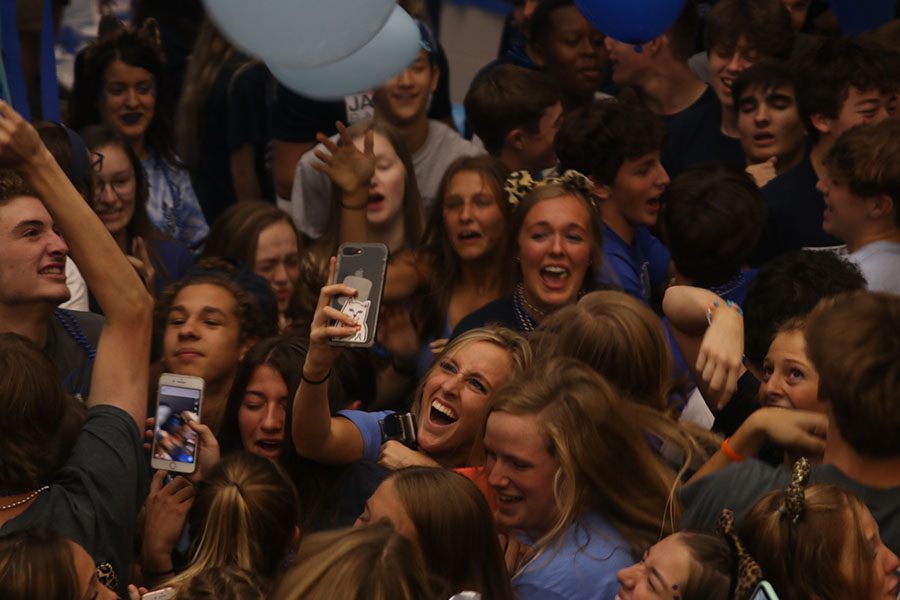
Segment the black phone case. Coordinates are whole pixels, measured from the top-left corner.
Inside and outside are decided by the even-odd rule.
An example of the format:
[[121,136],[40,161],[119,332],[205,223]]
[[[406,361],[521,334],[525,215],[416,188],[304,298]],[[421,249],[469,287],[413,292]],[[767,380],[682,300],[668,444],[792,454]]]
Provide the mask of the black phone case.
[[330,344],[334,346],[369,348],[373,345],[376,338],[379,311],[382,298],[389,249],[382,243],[348,243],[340,245],[337,256],[335,283],[344,283],[347,277],[352,278],[345,283],[356,289],[365,288],[354,284],[353,278],[365,279],[372,285],[366,295],[355,298],[337,297],[332,300],[332,307],[339,311],[353,315],[361,325],[360,331],[350,338],[331,338]]

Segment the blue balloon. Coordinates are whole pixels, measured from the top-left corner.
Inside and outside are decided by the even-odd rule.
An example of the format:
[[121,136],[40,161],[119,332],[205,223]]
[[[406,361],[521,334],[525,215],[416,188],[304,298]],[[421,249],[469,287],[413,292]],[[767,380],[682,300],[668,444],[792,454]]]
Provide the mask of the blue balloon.
[[576,0],[576,6],[588,21],[601,32],[614,39],[628,44],[641,44],[653,40],[666,32],[679,16],[685,5],[685,0]]
[[383,27],[395,5],[395,0],[203,0],[207,12],[220,30],[234,45],[248,54],[262,59],[266,62],[301,67],[317,67],[342,59],[362,47]]
[[372,89],[406,69],[415,59],[421,47],[419,30],[412,18],[401,8],[396,6],[385,25],[370,42],[346,58],[322,67],[307,69],[294,69],[270,63],[269,67],[274,76],[286,86],[301,95],[317,99],[339,99],[347,95]]

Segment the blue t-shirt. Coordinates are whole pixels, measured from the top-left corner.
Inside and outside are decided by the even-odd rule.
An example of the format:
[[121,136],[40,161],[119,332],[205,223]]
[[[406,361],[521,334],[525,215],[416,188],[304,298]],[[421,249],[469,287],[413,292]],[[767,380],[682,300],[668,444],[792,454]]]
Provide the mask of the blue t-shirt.
[[[604,223],[603,230],[603,248],[604,260],[609,268],[604,270],[598,282],[599,286],[611,284],[620,286],[622,290],[649,305],[651,300],[653,290],[659,289],[665,283],[668,273],[671,257],[667,248],[644,227],[637,227],[633,244],[629,244]],[[616,278],[612,282],[605,279],[611,275]]]
[[627,542],[599,513],[589,512],[580,516],[578,520],[565,531],[561,544],[553,544],[516,574],[511,581],[518,600],[614,600],[619,587],[616,576],[619,570],[631,566],[634,562]]
[[343,410],[336,413],[340,416],[348,419],[358,428],[363,440],[363,459],[376,462],[380,453],[380,449],[384,442],[381,429],[380,422],[386,417],[395,413],[391,410],[372,412],[353,410]]

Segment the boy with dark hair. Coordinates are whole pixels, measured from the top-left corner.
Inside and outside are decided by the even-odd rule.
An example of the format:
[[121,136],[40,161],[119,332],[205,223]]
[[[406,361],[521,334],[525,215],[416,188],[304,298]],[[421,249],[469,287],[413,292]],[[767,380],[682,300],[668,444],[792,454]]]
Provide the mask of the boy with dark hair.
[[639,46],[622,42],[607,36],[606,44],[612,69],[613,80],[617,85],[634,87],[643,103],[652,113],[672,118],[697,103],[708,89],[707,85],[695,77],[688,67],[687,60],[693,53],[699,27],[699,18],[694,0],[688,0],[681,14],[665,33]]
[[606,271],[602,283],[613,283],[649,305],[656,292],[660,292],[669,276],[670,258],[668,249],[648,231],[658,220],[661,196],[670,179],[660,162],[660,150],[665,134],[664,126],[656,116],[643,108],[609,100],[600,101],[572,112],[566,118],[556,140],[557,155],[560,159],[560,173],[573,168],[590,177],[594,185],[594,194],[604,226],[603,247]]
[[866,278],[869,289],[900,293],[900,174],[900,121],[890,119],[882,123],[861,125],[842,134],[824,158],[825,173],[818,186],[825,199],[823,229],[845,243],[850,254],[849,259],[858,265]]
[[[900,388],[900,365],[895,358],[900,347],[900,296],[885,293],[855,292],[822,301],[808,317],[805,334],[809,356],[819,376],[819,398],[825,407],[828,424],[824,445],[823,463],[812,466],[808,484],[832,483],[852,491],[867,505],[879,526],[881,536],[888,547],[900,548],[900,435],[900,405],[896,401],[896,390]],[[738,458],[739,462],[691,481],[682,491],[681,498],[686,508],[682,523],[685,528],[713,529],[721,508],[732,508],[740,519],[766,492],[787,487],[792,473],[783,466],[774,467],[753,458]],[[808,412],[779,409],[783,411],[777,437],[782,445],[812,446],[810,438],[823,435]],[[730,440],[730,457],[746,456],[759,447],[760,440],[739,433]],[[711,460],[724,463],[719,453]]]
[[710,165],[691,168],[673,181],[663,194],[661,224],[663,239],[670,250],[677,283],[707,288],[723,298],[742,304],[755,272],[742,269],[759,238],[765,219],[765,203],[751,177],[737,168],[723,165]]
[[798,61],[796,84],[798,106],[812,144],[803,160],[771,181],[762,189],[770,211],[765,232],[755,256],[755,262],[759,263],[789,251],[805,247],[827,247],[839,245],[839,241],[822,230],[822,220],[825,207],[823,196],[815,187],[824,173],[823,160],[829,149],[844,131],[867,122],[879,122],[888,117],[887,105],[897,84],[890,67],[893,63],[888,53],[881,48],[849,39],[826,40]]
[[732,85],[741,71],[762,58],[786,58],[792,49],[793,35],[788,14],[780,0],[723,0],[716,4],[707,18],[706,40],[709,64],[709,81],[712,97],[705,98],[669,124],[669,139],[664,152],[664,163],[671,176],[676,176],[689,166],[703,162],[717,161],[744,167],[745,159],[738,137],[736,108],[732,96]]
[[555,165],[557,161],[553,143],[562,121],[562,109],[559,86],[553,79],[543,73],[511,65],[498,65],[474,82],[465,97],[466,118],[472,130],[480,139],[488,152],[506,165],[511,171],[522,170],[539,172]]
[[740,139],[747,161],[747,172],[753,176],[758,186],[762,187],[777,175],[797,165],[803,158],[806,134],[797,106],[793,74],[786,64],[767,60],[754,64],[739,75],[733,86],[733,93],[737,109],[737,123]]

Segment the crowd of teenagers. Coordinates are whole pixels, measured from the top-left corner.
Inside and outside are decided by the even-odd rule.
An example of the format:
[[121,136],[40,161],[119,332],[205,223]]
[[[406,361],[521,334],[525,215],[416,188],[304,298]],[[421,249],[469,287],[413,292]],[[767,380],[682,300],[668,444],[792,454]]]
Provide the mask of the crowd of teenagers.
[[[0,597],[8,600],[129,598],[482,600],[749,600],[772,591],[783,600],[900,599],[900,233],[900,20],[849,38],[821,0],[690,0],[665,34],[642,44],[612,39],[594,28],[571,0],[515,2],[498,58],[476,75],[465,96],[465,131],[457,131],[449,101],[447,60],[419,2],[400,2],[417,18],[422,46],[411,66],[376,89],[328,103],[295,95],[223,37],[192,3],[136,2],[131,25],[104,16],[97,37],[79,53],[63,122],[29,122],[0,100]],[[335,269],[341,244],[382,243],[389,253],[374,345],[335,345],[334,340],[369,336],[369,325],[339,306],[370,305]],[[157,403],[162,373],[203,378],[200,418]],[[151,444],[167,460],[182,460],[174,441],[190,439],[191,474],[151,469]]]

